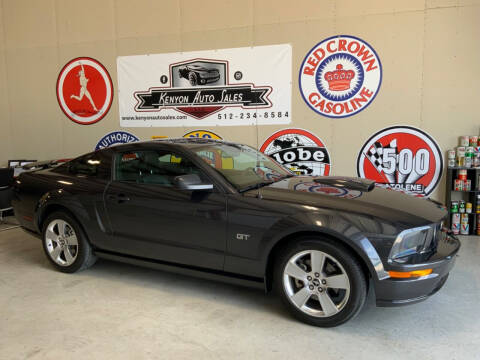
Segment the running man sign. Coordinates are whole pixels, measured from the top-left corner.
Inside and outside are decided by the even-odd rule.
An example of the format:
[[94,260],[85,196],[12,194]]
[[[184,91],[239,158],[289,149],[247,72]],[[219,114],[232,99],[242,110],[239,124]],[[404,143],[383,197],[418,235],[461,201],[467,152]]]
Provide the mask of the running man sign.
[[177,53],[117,57],[120,125],[124,127],[157,127],[234,125],[273,124],[288,124],[291,120],[291,79],[292,53],[290,44]]
[[113,88],[111,79],[109,73],[101,63],[94,59],[87,57],[80,57],[71,60],[65,65],[58,76],[56,89],[57,99],[61,109],[69,119],[79,124],[86,125],[92,124],[101,120],[108,112],[111,106],[113,98]]

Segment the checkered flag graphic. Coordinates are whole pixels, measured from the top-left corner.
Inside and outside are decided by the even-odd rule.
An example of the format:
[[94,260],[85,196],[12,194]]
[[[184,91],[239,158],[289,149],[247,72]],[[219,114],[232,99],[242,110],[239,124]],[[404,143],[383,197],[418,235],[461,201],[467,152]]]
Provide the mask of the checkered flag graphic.
[[[388,183],[395,183],[395,178],[393,174],[385,174],[383,166],[383,153],[384,149],[383,145],[379,142],[375,142],[373,146],[369,149],[367,154],[365,154],[374,167],[375,167],[379,174],[385,177]],[[396,152],[396,142],[397,141],[393,140],[388,147],[394,148]]]
[[381,143],[379,142],[375,142],[373,146],[371,147],[366,155],[367,157],[379,173],[383,172],[383,163],[382,159],[383,153],[383,147]]

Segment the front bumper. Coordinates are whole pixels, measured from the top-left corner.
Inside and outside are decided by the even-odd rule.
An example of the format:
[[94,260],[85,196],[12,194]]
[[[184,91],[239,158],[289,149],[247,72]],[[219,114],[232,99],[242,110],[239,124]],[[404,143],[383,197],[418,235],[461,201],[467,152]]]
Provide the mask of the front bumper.
[[388,270],[397,271],[409,271],[427,269],[433,269],[431,274],[423,277],[402,279],[394,278],[387,278],[382,280],[378,280],[375,285],[376,299],[377,306],[387,307],[404,305],[416,303],[424,300],[438,291],[443,287],[455,262],[457,254],[460,248],[460,241],[455,237],[451,235],[446,235],[438,244],[435,254],[431,254],[428,261],[416,264],[401,265],[395,264],[389,264]]

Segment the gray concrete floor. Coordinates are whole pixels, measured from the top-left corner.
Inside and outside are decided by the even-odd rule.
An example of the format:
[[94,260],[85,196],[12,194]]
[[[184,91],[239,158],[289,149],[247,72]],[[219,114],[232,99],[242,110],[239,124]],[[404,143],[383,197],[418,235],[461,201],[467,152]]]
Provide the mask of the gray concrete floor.
[[480,237],[463,237],[460,255],[448,281],[440,292],[423,303],[400,308],[375,308],[372,295],[358,317],[340,327],[329,329],[316,328],[297,322],[288,315],[275,297],[256,290],[202,280],[108,261],[100,261],[89,270],[71,275],[55,272],[44,256],[39,240],[18,229],[2,230],[7,227],[3,224],[0,228],[0,359],[228,359],[232,358],[253,359],[416,359],[480,359]]

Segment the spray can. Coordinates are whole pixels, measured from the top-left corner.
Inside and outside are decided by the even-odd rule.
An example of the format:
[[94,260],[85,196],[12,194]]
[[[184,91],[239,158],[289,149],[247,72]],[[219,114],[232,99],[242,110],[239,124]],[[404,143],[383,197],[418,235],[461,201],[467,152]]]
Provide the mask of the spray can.
[[466,203],[466,207],[465,209],[467,214],[471,214],[472,212],[472,203],[468,202]]
[[464,146],[469,146],[470,142],[470,136],[466,135],[468,136],[461,136],[460,139],[460,146],[466,147]]
[[477,147],[475,146],[477,146],[479,137],[474,135],[475,136],[470,136],[469,139],[469,146]]
[[455,179],[454,182],[454,191],[463,191],[463,187],[464,181],[460,179]]
[[456,162],[455,161],[456,154],[455,150],[448,150],[447,154],[448,162],[447,160],[448,167],[455,167]]
[[464,235],[468,235],[469,233],[469,218],[468,214],[461,214],[460,229],[460,234]]
[[455,234],[459,234],[460,230],[460,214],[458,213],[454,213],[453,215],[452,213],[451,229],[454,235]]
[[480,214],[475,215],[477,216],[477,223],[476,234],[479,235],[480,235]]
[[456,165],[460,167],[461,167],[465,166],[465,154],[466,148],[464,147],[457,147],[457,152]]
[[458,213],[459,211],[459,206],[458,201],[452,201],[451,204],[450,212],[453,214],[454,213]]

